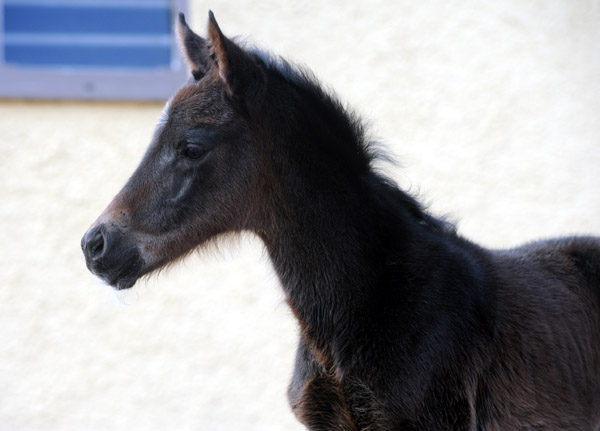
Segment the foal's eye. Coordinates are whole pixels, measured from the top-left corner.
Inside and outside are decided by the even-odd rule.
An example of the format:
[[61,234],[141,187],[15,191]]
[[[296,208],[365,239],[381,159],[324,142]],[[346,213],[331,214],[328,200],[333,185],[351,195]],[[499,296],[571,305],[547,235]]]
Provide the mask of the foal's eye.
[[197,145],[193,145],[189,144],[184,149],[183,154],[186,158],[195,160],[198,159],[202,158],[206,153],[206,151],[201,148],[201,147]]

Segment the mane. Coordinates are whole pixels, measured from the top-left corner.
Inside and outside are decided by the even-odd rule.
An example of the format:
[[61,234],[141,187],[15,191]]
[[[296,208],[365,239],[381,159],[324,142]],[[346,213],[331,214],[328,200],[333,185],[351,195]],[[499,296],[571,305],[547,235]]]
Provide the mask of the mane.
[[344,151],[355,156],[357,162],[361,164],[363,168],[369,168],[377,156],[372,140],[368,139],[367,129],[358,115],[341,102],[334,91],[325,87],[311,70],[304,66],[289,61],[284,58],[256,48],[248,50],[256,61],[263,64],[267,70],[293,87],[307,99],[315,102],[313,107],[319,109],[319,114],[336,124],[337,130],[342,132],[346,148],[335,148],[339,150]]
[[254,47],[246,50],[257,62],[261,64],[270,72],[290,85],[312,102],[312,106],[319,109],[319,114],[337,126],[336,131],[343,135],[339,141],[344,145],[336,145],[335,152],[346,154],[346,160],[350,161],[357,174],[365,178],[374,190],[385,191],[396,203],[401,205],[418,223],[429,226],[433,231],[454,235],[457,227],[445,217],[436,217],[430,214],[425,206],[419,202],[417,198],[404,191],[391,179],[380,172],[374,167],[377,161],[392,162],[393,158],[369,135],[368,128],[360,116],[341,101],[334,91],[323,85],[312,71],[306,67],[289,61],[282,57]]

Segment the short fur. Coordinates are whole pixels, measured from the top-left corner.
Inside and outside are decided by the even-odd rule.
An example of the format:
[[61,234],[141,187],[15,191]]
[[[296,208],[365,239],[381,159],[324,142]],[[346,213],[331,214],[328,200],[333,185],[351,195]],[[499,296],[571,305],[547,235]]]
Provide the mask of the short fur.
[[167,264],[224,232],[252,231],[263,240],[301,330],[293,380],[289,388],[289,403],[299,420],[311,430],[600,430],[600,238],[574,237],[532,243],[508,251],[487,250],[456,234],[452,227],[426,213],[417,201],[373,169],[374,155],[361,122],[323,89],[310,74],[257,50],[245,49],[224,36],[211,13],[207,40],[195,35],[180,16],[180,38],[194,79],[173,96],[144,159],[127,184],[83,238],[82,245],[89,269],[119,288],[128,288],[141,276]]

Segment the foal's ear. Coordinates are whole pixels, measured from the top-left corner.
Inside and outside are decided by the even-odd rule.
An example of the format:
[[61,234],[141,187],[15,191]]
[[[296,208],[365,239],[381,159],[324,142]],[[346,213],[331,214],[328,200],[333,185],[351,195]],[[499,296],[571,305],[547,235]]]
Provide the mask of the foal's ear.
[[210,46],[209,50],[211,58],[215,60],[215,67],[217,68],[219,77],[223,82],[230,96],[239,93],[243,90],[243,86],[248,84],[249,79],[253,73],[254,65],[246,53],[240,47],[225,36],[220,29],[212,11],[209,11],[208,33]]
[[179,13],[178,32],[180,45],[191,72],[195,79],[198,80],[210,70],[212,61],[209,56],[208,45],[207,41],[193,32],[187,24],[183,13]]

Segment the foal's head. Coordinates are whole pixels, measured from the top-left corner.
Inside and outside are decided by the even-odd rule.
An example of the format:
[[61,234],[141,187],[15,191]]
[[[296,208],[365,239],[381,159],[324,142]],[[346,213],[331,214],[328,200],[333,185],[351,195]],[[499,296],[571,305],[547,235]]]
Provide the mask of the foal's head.
[[251,228],[252,207],[259,198],[256,185],[258,165],[254,138],[247,120],[245,102],[253,88],[251,81],[257,72],[249,55],[222,34],[211,12],[208,27],[208,39],[201,38],[190,30],[181,14],[179,22],[179,33],[181,44],[193,78],[176,93],[166,105],[147,151],[138,167],[129,180],[83,237],[82,244],[88,269],[118,289],[130,288],[139,277],[183,255],[207,240],[227,231],[237,231]]
[[[369,172],[371,156],[361,126],[336,100],[323,91],[310,74],[256,50],[245,50],[224,36],[210,12],[207,40],[191,32],[181,14],[179,25],[180,41],[193,78],[177,92],[166,106],[148,149],[138,168],[124,187],[83,237],[82,247],[90,270],[118,289],[131,287],[139,277],[176,259],[208,240],[222,233],[249,230],[257,232],[266,240],[275,236],[281,222],[296,218],[307,203],[318,201],[322,206],[337,199],[348,202],[341,191]],[[307,220],[291,222],[305,227]]]

